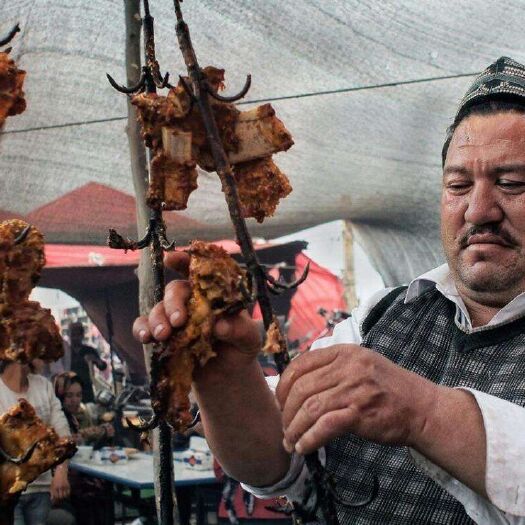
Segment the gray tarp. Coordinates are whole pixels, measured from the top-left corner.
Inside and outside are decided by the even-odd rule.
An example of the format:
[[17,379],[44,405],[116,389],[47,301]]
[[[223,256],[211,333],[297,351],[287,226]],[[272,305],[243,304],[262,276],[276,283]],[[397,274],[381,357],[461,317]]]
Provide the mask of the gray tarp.
[[[252,231],[270,237],[338,218],[354,220],[358,235],[388,284],[404,281],[441,261],[438,227],[438,204],[440,184],[440,152],[443,136],[470,77],[434,79],[479,71],[502,54],[525,60],[525,3],[520,1],[448,0],[379,1],[185,0],[183,7],[201,63],[222,66],[227,70],[227,93],[240,89],[248,72],[253,74],[253,86],[246,101],[319,93],[315,96],[290,98],[271,102],[296,139],[295,147],[275,159],[294,184],[294,192],[280,207],[276,216]],[[120,81],[125,79],[123,2],[105,0],[1,0],[0,5],[0,30],[5,33],[18,20],[23,30],[14,42],[13,55],[28,72],[26,86],[28,109],[23,115],[10,119],[0,145],[0,208],[24,214],[94,180],[132,194],[127,141],[124,132],[125,120],[92,122],[126,116],[125,98],[111,89],[104,76],[107,71]],[[190,233],[197,236],[229,237],[231,231],[216,175],[202,174],[186,215],[208,226]],[[157,49],[162,70],[168,69],[174,77],[184,71],[175,37],[172,0],[150,0],[152,13],[156,20]],[[379,84],[435,79],[396,86],[358,89]],[[358,90],[328,95],[319,92],[346,89]]]

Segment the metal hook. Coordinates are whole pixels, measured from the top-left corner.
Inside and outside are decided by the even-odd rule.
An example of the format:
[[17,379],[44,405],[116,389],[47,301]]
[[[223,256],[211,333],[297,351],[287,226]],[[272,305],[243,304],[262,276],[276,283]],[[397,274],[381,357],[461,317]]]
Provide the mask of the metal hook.
[[0,455],[3,459],[16,465],[19,465],[28,461],[31,457],[38,444],[38,441],[35,441],[23,454],[18,457],[10,457],[0,446]]
[[205,83],[206,89],[210,96],[215,99],[222,102],[230,103],[235,102],[241,99],[246,95],[249,90],[251,86],[251,75],[248,73],[245,84],[241,91],[237,95],[229,96],[223,96],[212,90],[208,82]]
[[11,30],[8,34],[4,39],[0,40],[0,46],[3,46],[7,44],[13,39],[16,34],[16,33],[20,31],[20,26],[18,22]]
[[123,237],[114,229],[110,229],[108,234],[107,243],[110,248],[117,249],[129,250],[133,251],[138,249],[142,249],[148,246],[150,242],[151,238],[151,232],[149,227],[144,237],[144,238],[138,241],[134,241]]
[[310,262],[308,262],[300,278],[296,280],[289,283],[283,283],[279,281],[269,274],[266,274],[266,278],[270,285],[271,285],[275,288],[283,290],[289,290],[297,287],[305,281],[308,275],[310,267]]
[[165,229],[162,224],[160,224],[156,231],[157,231],[157,233],[160,244],[164,251],[172,251],[174,250],[176,245],[176,241],[169,242],[166,235]]
[[15,245],[21,244],[27,237],[31,229],[31,225],[29,225],[25,227],[15,239],[14,242]]
[[[157,71],[153,73],[153,77],[156,87],[160,89],[163,89],[167,87],[170,89],[174,87],[169,83],[170,72],[166,72],[165,76],[163,78],[159,71]],[[158,63],[157,66],[158,68]]]
[[201,420],[200,414],[200,410],[198,410],[194,418],[190,424],[186,427],[186,430],[190,429],[196,426]]
[[267,283],[267,288],[270,293],[276,296],[282,295],[283,294],[285,290],[283,289],[278,289],[276,288],[272,285]]
[[142,66],[142,73],[138,83],[133,86],[129,87],[124,86],[117,83],[110,75],[106,73],[106,77],[113,88],[118,91],[125,94],[131,94],[139,92],[143,90],[145,86],[147,74],[146,69],[149,70],[148,66]]

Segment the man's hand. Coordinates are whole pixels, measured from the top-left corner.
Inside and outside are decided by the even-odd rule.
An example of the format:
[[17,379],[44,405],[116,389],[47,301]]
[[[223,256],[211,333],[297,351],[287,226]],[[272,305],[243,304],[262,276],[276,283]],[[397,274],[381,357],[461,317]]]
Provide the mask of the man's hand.
[[61,464],[55,469],[55,473],[52,479],[50,492],[51,496],[51,500],[53,504],[56,504],[70,496],[70,487],[68,479],[68,469],[67,464]]
[[[153,341],[164,341],[168,339],[174,329],[183,327],[188,319],[188,312],[187,303],[191,295],[190,285],[187,280],[176,280],[171,282],[166,286],[164,300],[153,307],[148,317],[144,316],[136,318],[133,327],[134,337],[142,343],[147,343]],[[210,361],[205,369],[216,368],[225,361],[228,366],[245,362],[252,362],[255,358],[261,347],[260,331],[256,322],[252,320],[247,312],[244,310],[235,315],[223,317],[216,322],[213,333],[222,344],[217,357]],[[189,256],[186,252],[171,252],[165,256],[165,264],[185,276],[188,274]]]
[[307,353],[292,362],[283,375],[277,389],[277,398],[283,411],[284,446],[290,453],[293,449],[302,454],[307,454],[321,447],[334,438],[350,433],[371,441],[384,444],[415,445],[437,405],[442,387],[400,367],[377,353],[357,345],[337,345]]

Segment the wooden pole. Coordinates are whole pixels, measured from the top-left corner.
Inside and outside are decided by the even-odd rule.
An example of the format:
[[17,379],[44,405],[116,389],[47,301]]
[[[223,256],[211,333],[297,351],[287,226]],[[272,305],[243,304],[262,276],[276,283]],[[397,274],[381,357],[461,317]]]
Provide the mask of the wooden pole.
[[[128,99],[127,105],[128,109],[127,132],[130,153],[131,169],[136,198],[137,224],[137,238],[143,238],[149,223],[150,210],[146,205],[145,199],[148,183],[147,153],[143,142],[135,108]],[[126,27],[126,64],[127,86],[136,85],[141,75],[141,43],[140,39],[141,29],[140,0],[124,0]],[[141,315],[147,315],[155,303],[154,291],[155,287],[153,275],[153,260],[149,249],[140,250],[141,256],[138,270],[139,288],[139,310]],[[160,456],[159,452],[160,442],[160,430],[157,428],[152,431],[152,443],[154,455],[154,485],[157,514],[160,522]],[[145,362],[148,374],[150,374],[151,345],[144,345]],[[178,523],[176,515],[176,505],[173,505],[173,522]],[[172,500],[176,501],[174,494]]]
[[353,235],[351,222],[346,219],[343,223],[343,237],[344,263],[344,272],[343,279],[345,299],[349,311],[350,311],[357,306],[357,299],[355,281],[354,256],[353,249]]

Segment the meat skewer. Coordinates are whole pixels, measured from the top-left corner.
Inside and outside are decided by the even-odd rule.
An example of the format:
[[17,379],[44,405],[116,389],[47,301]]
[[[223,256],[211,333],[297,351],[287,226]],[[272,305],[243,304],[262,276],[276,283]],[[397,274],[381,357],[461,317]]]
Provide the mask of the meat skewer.
[[56,323],[49,309],[42,308],[38,302],[28,300],[30,293],[39,280],[45,261],[43,236],[36,228],[21,220],[15,219],[0,223],[0,359],[26,363],[37,357],[47,362],[58,360],[63,354],[62,340]]
[[42,473],[54,467],[73,456],[76,451],[76,446],[70,438],[59,438],[55,431],[43,423],[37,415],[33,407],[25,399],[20,399],[18,403],[0,417],[0,472],[0,525],[12,525],[14,510],[18,497],[23,490]]

